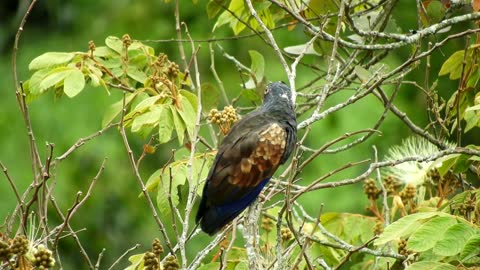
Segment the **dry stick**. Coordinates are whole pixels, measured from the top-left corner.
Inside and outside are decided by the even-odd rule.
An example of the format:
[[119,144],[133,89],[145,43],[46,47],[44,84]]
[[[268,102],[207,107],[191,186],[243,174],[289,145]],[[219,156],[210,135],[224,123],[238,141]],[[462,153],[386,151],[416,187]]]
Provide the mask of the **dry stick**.
[[94,269],[97,270],[99,269],[100,265],[100,263],[103,257],[106,250],[107,249],[103,248],[99,255]]
[[[377,181],[382,191],[382,195],[383,199],[382,201],[384,214],[384,227],[388,226],[390,222],[390,210],[388,204],[388,193],[383,182],[381,178],[381,175],[380,168],[377,168],[376,172],[377,176]],[[376,146],[374,146],[376,145],[372,146],[374,151],[375,162],[378,162],[378,152]]]
[[86,137],[82,138],[81,138],[64,153],[60,156],[55,158],[56,160],[60,161],[65,159],[72,153],[77,149],[82,146],[87,142],[101,135],[105,132],[111,128],[119,125],[119,123],[111,123],[102,129]]
[[58,241],[61,233],[70,221],[70,219],[75,213],[78,209],[80,207],[84,204],[91,195],[93,189],[97,181],[103,172],[106,164],[107,158],[104,158],[100,168],[95,176],[92,180],[88,189],[87,192],[82,200],[80,200],[81,195],[82,197],[82,193],[80,190],[77,194],[76,199],[74,204],[67,212],[67,214],[62,225],[61,225],[57,235],[55,238],[54,242],[54,246],[58,246]]
[[164,225],[161,220],[160,220],[152,200],[148,191],[138,170],[133,153],[128,141],[123,123],[126,110],[125,105],[125,93],[123,99],[123,104],[122,115],[120,123],[120,133],[125,147],[127,151],[127,155],[130,163],[134,172],[137,181],[141,187],[142,192],[147,201],[147,203],[152,213],[154,219],[159,227],[161,233],[167,246],[172,254],[174,254],[172,245],[169,239]]
[[[18,205],[20,206],[21,211],[21,215],[23,216],[25,211],[25,207],[24,202],[20,197],[20,195],[16,186],[14,182],[10,176],[8,172],[8,170],[6,166],[0,161],[0,166],[10,185],[16,197]],[[26,230],[26,228],[22,228],[25,230]],[[23,222],[22,225],[24,225]]]
[[[84,248],[77,234],[73,229],[69,223],[66,223],[66,225],[80,250],[80,252],[85,260],[89,266],[90,269],[93,270],[94,266]],[[54,197],[51,197],[50,199],[57,213],[63,221],[64,219],[65,221],[65,217],[63,214]],[[58,247],[54,246],[55,250],[56,249]],[[60,231],[57,233],[59,234],[62,232]],[[58,255],[58,251],[57,256],[59,259]],[[62,238],[64,237],[59,237]]]
[[[180,40],[182,39],[181,26],[180,21],[179,0],[176,0],[175,3],[174,18],[175,16],[175,28],[177,36],[177,39]],[[189,65],[187,65],[185,51],[182,42],[178,42],[178,44],[180,56],[184,66],[185,74],[187,74],[189,67]]]
[[461,96],[463,93],[465,86],[466,82],[465,78],[469,75],[470,71],[467,71],[467,76],[465,73],[465,68],[467,63],[467,59],[469,43],[468,40],[469,36],[466,36],[465,48],[464,49],[464,54],[462,62],[462,67],[459,81],[458,90],[455,100],[456,109],[457,133],[457,145],[460,146],[462,145],[461,142],[462,129],[460,120],[460,104]]
[[125,257],[132,251],[139,248],[141,246],[140,244],[136,244],[135,246],[131,248],[126,251],[118,258],[117,259],[108,269],[109,270],[115,269],[113,268]]
[[350,258],[355,252],[357,252],[362,249],[365,248],[379,236],[374,236],[374,237],[366,242],[362,245],[353,249],[351,249],[338,265],[333,269],[335,270],[339,270]]
[[210,60],[211,64],[210,65],[210,69],[214,77],[218,84],[221,91],[222,96],[224,103],[230,105],[230,103],[226,94],[226,93],[223,82],[222,81],[218,75],[216,71],[215,64],[215,52],[213,48],[212,43],[209,43]]

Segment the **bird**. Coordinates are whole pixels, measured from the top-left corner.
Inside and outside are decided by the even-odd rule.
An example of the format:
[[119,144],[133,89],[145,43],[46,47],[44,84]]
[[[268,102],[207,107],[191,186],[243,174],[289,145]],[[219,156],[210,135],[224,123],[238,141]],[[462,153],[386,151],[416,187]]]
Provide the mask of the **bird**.
[[200,224],[201,230],[212,236],[243,212],[247,207],[253,203],[279,166],[287,161],[293,150],[297,138],[296,119],[292,97],[292,93],[289,87],[283,82],[274,82],[268,84],[265,89],[262,106],[258,109],[248,114],[232,126],[230,130],[221,143],[205,183],[201,200],[196,216],[196,225]]

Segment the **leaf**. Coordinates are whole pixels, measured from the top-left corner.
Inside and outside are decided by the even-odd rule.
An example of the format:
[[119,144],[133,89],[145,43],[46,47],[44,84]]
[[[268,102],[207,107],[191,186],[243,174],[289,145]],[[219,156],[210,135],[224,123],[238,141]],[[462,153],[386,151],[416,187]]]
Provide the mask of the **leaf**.
[[30,94],[35,95],[37,95],[42,93],[47,89],[42,89],[40,85],[44,78],[52,71],[48,69],[42,69],[37,71],[32,75],[32,76],[29,81],[29,90]]
[[412,233],[408,240],[407,247],[412,250],[418,252],[422,252],[433,248],[438,240],[443,239],[444,233],[449,227],[457,223],[456,217],[452,216],[442,216],[438,217],[435,217],[422,224],[419,228]]
[[460,255],[460,260],[463,262],[467,261],[479,255],[480,255],[480,234],[477,234],[469,238],[462,251]]
[[209,1],[206,8],[208,18],[211,19],[215,17],[222,9],[222,6],[225,6],[225,0],[212,0],[214,1]]
[[64,84],[64,92],[67,96],[71,98],[75,96],[83,90],[85,86],[85,79],[83,73],[79,70],[75,68],[71,70],[71,72],[65,77]]
[[115,51],[105,46],[98,46],[100,47],[96,47],[93,53],[94,56],[99,57],[107,57],[115,55]]
[[290,54],[297,55],[301,55],[302,53],[308,55],[320,55],[314,50],[313,45],[311,45],[307,47],[307,43],[303,44],[290,46],[284,48],[284,51]]
[[127,70],[127,74],[128,76],[136,81],[141,83],[144,84],[147,79],[147,75],[142,71],[140,71],[137,67],[133,66],[129,66]]
[[468,239],[475,234],[475,229],[468,225],[464,223],[457,223],[450,227],[446,230],[442,239],[439,239],[434,248],[433,247],[433,252],[438,255],[445,256],[453,256],[461,252],[465,245]]
[[144,259],[143,261],[144,254],[138,254],[130,256],[128,260],[131,262],[131,263],[132,264],[123,270],[132,270],[143,269],[143,267]]
[[152,96],[145,99],[138,103],[132,111],[133,112],[137,113],[142,112],[148,109],[158,101],[161,97],[162,96],[157,95],[156,96]]
[[251,70],[255,75],[256,82],[259,83],[263,78],[264,77],[265,63],[263,55],[254,50],[249,50],[249,52],[251,59]]
[[164,109],[164,105],[162,105],[152,108],[152,110],[142,114],[138,116],[133,118],[131,130],[133,132],[139,132],[142,127],[146,125],[153,125],[153,127],[157,125],[160,119],[161,114]]
[[191,140],[193,137],[193,133],[195,128],[196,120],[196,113],[193,109],[192,105],[188,99],[182,96],[181,101],[180,99],[181,104],[181,108],[177,110],[178,113],[181,117],[186,127],[187,132]]
[[[104,117],[102,121],[102,127],[105,127],[113,121],[117,115],[119,115],[122,110],[123,102],[123,97],[122,99],[115,103],[110,106],[105,113]],[[126,94],[125,99],[125,105],[127,106],[136,96],[138,92],[134,92],[136,93],[130,93]]]
[[184,90],[180,90],[180,94],[184,97],[186,97],[189,101],[194,111],[196,112],[198,107],[198,97],[193,93],[189,91]]
[[177,111],[175,106],[171,105],[170,104],[170,109],[172,113],[174,126],[176,131],[178,140],[180,145],[182,145],[184,140],[185,125],[181,119],[181,118]]
[[105,43],[108,47],[120,54],[122,54],[123,50],[124,50],[123,41],[117,37],[113,36],[110,36],[106,38]]
[[249,100],[255,102],[261,102],[262,97],[258,93],[255,89],[245,89],[241,91],[242,96],[243,96]]
[[44,77],[44,78],[40,83],[40,90],[43,91],[63,81],[69,74],[71,72],[72,68],[68,67],[59,67],[50,71],[48,75]]
[[440,214],[436,212],[421,212],[406,216],[394,222],[385,228],[383,233],[379,237],[379,238],[375,240],[375,245],[380,246],[378,245],[383,245],[392,240],[397,240],[402,237],[411,233],[417,229],[421,226],[423,220],[431,218]]
[[172,135],[173,127],[174,129],[173,116],[170,107],[165,107],[162,111],[160,116],[159,127],[158,136],[158,140],[160,144],[168,142],[171,139]]
[[157,200],[157,204],[161,213],[167,216],[171,213],[169,198],[175,208],[179,203],[178,186],[185,184],[186,180],[185,163],[174,163],[167,166],[163,171],[158,187]]
[[57,65],[64,64],[72,60],[75,55],[75,53],[56,52],[47,52],[37,57],[30,62],[29,67],[30,70],[34,70],[48,68]]
[[[146,189],[150,192],[155,190],[157,187],[160,181],[160,176],[162,172],[163,168],[160,168],[151,175],[150,176],[145,184]],[[141,197],[143,196],[143,192],[142,191],[139,195],[139,197]]]
[[433,261],[419,261],[421,262],[416,262],[410,265],[405,269],[408,270],[454,270],[457,268],[456,267],[450,264],[437,262]]
[[221,265],[220,262],[209,262],[211,263],[205,264],[197,268],[197,270],[204,270],[217,269],[221,269]]
[[458,79],[460,76],[461,70],[461,66],[463,61],[464,55],[464,50],[460,50],[452,54],[443,64],[439,73],[439,77],[450,73],[450,79],[453,80]]
[[473,111],[480,110],[480,104],[477,104],[477,105],[469,107],[467,107],[465,111]]
[[201,86],[201,90],[202,100],[201,98],[202,106],[202,111],[207,113],[212,109],[217,108],[220,102],[220,93],[219,89],[212,84],[210,83],[203,83]]

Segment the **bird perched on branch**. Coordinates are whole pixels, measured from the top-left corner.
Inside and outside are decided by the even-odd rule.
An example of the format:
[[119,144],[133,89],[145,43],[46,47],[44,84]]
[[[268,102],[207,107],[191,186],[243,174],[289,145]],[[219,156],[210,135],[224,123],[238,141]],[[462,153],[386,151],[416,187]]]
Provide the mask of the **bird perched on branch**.
[[257,198],[263,188],[280,165],[288,159],[294,147],[296,140],[296,120],[290,87],[282,82],[275,82],[268,85],[265,90],[263,104],[259,109],[248,114],[233,126],[221,144],[204,186],[202,198],[196,217],[196,222],[200,224],[203,231],[210,235],[214,234],[240,214],[245,209]]

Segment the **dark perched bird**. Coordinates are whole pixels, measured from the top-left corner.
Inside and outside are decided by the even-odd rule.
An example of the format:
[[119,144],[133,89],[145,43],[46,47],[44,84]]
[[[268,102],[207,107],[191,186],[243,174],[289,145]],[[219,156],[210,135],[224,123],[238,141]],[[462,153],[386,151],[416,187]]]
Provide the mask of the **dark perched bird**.
[[263,104],[259,109],[248,114],[233,126],[222,142],[205,183],[202,197],[196,217],[196,223],[200,222],[201,229],[209,235],[213,235],[236,217],[255,200],[263,188],[280,165],[288,159],[294,147],[296,140],[296,120],[290,87],[282,82],[275,82],[268,85],[265,90]]

